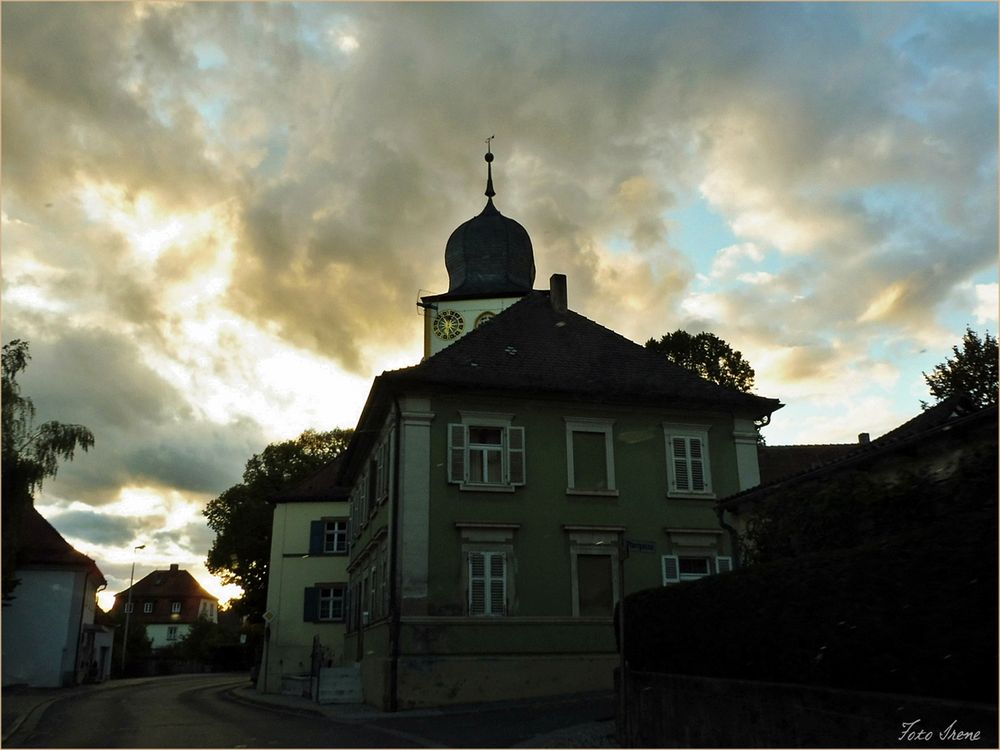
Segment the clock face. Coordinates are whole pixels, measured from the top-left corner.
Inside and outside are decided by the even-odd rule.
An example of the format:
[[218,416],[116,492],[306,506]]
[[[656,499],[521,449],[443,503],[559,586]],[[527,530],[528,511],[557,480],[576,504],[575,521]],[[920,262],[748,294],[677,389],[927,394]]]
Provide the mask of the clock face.
[[490,320],[495,317],[495,313],[491,311],[485,311],[479,315],[476,319],[475,324],[475,328],[479,327]]
[[433,332],[440,338],[446,340],[454,339],[462,333],[464,329],[464,321],[461,315],[457,312],[453,310],[445,310],[440,312],[433,322]]

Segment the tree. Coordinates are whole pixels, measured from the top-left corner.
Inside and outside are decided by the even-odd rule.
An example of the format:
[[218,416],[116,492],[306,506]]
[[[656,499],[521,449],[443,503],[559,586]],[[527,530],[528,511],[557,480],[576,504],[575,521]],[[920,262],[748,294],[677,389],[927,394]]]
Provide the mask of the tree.
[[20,525],[25,511],[33,505],[33,493],[40,488],[45,478],[56,476],[60,460],[72,460],[76,449],[87,450],[94,445],[94,437],[90,430],[80,425],[48,421],[38,426],[34,426],[35,406],[29,397],[21,395],[17,377],[26,367],[30,359],[29,346],[26,341],[16,339],[2,346],[2,393],[0,397],[2,416],[2,501],[2,593],[4,599],[8,598],[18,583],[14,576]]
[[[930,374],[922,373],[936,404],[955,394],[964,393],[971,397],[974,403],[981,407],[998,403],[998,340],[986,332],[982,341],[978,336],[968,325],[961,343],[963,348],[952,346],[954,356],[935,366]],[[922,407],[927,410],[932,405],[921,400]]]
[[209,502],[203,513],[216,537],[205,561],[209,571],[220,576],[224,583],[235,583],[243,589],[243,597],[231,603],[238,611],[254,620],[260,619],[266,608],[267,578],[271,541],[272,507],[268,501],[282,489],[296,482],[336,458],[347,447],[352,430],[335,429],[327,432],[305,431],[296,439],[272,444],[248,460],[243,476],[243,482],[229,488]]
[[744,392],[750,392],[754,384],[754,370],[739,351],[734,351],[728,343],[711,333],[703,332],[693,336],[685,331],[680,329],[661,337],[658,341],[652,338],[645,343],[646,348],[662,353],[672,362],[696,373],[700,376],[720,385],[731,387]]

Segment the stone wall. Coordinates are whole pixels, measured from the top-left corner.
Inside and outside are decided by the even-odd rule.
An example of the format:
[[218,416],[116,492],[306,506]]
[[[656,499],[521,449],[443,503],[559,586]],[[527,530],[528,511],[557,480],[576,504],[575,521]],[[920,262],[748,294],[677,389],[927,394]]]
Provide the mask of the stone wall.
[[832,689],[811,686],[710,678],[682,675],[631,672],[627,678],[626,724],[619,701],[618,732],[623,747],[883,747],[906,746],[997,747],[997,706],[993,706],[910,696]]

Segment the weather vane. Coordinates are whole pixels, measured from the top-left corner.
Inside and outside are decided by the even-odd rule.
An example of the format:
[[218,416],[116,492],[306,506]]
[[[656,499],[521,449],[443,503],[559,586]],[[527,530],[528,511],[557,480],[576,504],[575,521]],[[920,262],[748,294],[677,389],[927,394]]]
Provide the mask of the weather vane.
[[490,143],[495,137],[495,135],[492,135],[486,139],[488,153],[489,152],[491,151],[491,143]]
[[491,163],[494,158],[491,152],[491,142],[496,136],[492,135],[486,139],[488,149],[485,157],[488,167],[488,171],[487,188],[484,194],[491,199],[495,196],[495,192],[493,188],[492,180]]

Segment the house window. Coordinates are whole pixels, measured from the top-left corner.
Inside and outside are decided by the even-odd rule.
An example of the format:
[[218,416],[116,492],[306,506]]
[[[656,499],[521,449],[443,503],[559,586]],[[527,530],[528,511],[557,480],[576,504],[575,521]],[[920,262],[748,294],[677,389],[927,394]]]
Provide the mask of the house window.
[[613,614],[615,604],[619,598],[619,537],[624,531],[623,527],[601,526],[563,526],[564,530],[569,534],[572,595],[572,612],[574,616],[610,618]]
[[143,614],[149,614],[153,612],[153,602],[145,602],[143,606]]
[[124,611],[126,614],[130,614],[134,611],[133,609],[134,605],[131,603],[126,603],[124,606]]
[[668,481],[668,495],[673,496],[695,495],[713,497],[709,459],[708,429],[703,427],[664,424]]
[[468,553],[468,611],[470,616],[501,616],[507,613],[507,556],[505,552],[489,551],[473,551]]
[[613,420],[582,418],[566,418],[567,474],[567,492],[585,494],[616,494],[612,426]]
[[178,626],[168,626],[167,630],[166,639],[168,641],[176,641],[178,634]]
[[320,622],[341,621],[345,618],[346,606],[346,584],[325,583],[306,588],[304,592],[304,622]]
[[662,557],[662,575],[663,585],[689,580],[695,580],[712,574],[728,572],[732,569],[732,559],[727,556],[688,556],[666,555]]
[[448,425],[448,482],[461,484],[463,489],[498,489],[512,491],[514,487],[525,484],[524,428],[509,425],[513,415],[494,415],[463,413],[463,423]]
[[315,555],[331,554],[342,555],[348,553],[348,521],[345,517],[340,519],[324,519],[310,522],[310,536],[309,555]]
[[171,602],[171,613],[176,614],[181,613],[181,602],[177,601]]
[[579,554],[577,558],[578,600],[578,612],[580,616],[603,616],[608,617],[612,615],[614,603],[612,569],[612,559],[610,555],[602,554]]

